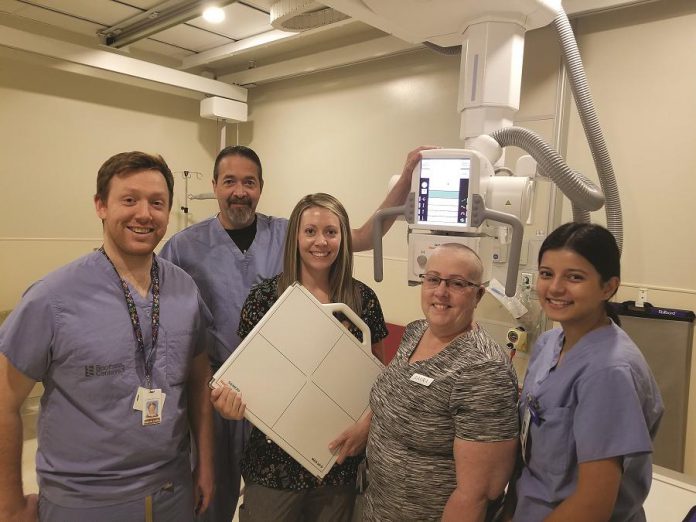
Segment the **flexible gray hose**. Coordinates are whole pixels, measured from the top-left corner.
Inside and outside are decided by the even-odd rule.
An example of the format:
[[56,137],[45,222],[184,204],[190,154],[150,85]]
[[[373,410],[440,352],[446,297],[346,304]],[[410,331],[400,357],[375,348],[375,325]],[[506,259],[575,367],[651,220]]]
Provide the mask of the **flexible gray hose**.
[[[575,203],[571,201],[572,207],[573,222],[584,223],[589,223],[591,222],[589,210],[581,207]],[[597,187],[594,183],[578,171],[573,171],[575,175],[579,177],[582,181],[588,184]]]
[[[489,135],[497,141],[501,147],[514,146],[521,148],[530,154],[539,165],[539,170],[552,179],[566,197],[573,203],[574,217],[576,217],[575,207],[585,210],[599,210],[604,203],[604,197],[600,189],[592,182],[569,167],[559,153],[549,146],[533,131],[519,127],[508,127],[493,132]],[[585,212],[586,216],[579,214],[585,222],[589,222],[589,213]]]
[[589,211],[582,209],[573,203],[572,208],[573,221],[580,223],[590,223],[590,215]]
[[569,21],[564,11],[560,9],[554,21],[559,37],[563,56],[568,75],[570,86],[590,148],[603,192],[606,198],[606,209],[607,227],[613,234],[621,252],[623,244],[623,230],[621,206],[615,176],[609,155],[594,107],[576,41]]

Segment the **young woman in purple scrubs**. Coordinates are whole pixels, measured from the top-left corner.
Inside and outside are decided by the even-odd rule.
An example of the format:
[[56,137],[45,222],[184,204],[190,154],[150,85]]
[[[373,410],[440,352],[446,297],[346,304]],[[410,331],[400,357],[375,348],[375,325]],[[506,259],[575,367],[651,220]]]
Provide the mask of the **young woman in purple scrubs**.
[[539,253],[537,291],[540,303],[546,315],[561,326],[543,334],[537,342],[529,363],[519,407],[522,424],[521,436],[524,465],[512,489],[517,493],[513,521],[644,521],[643,503],[649,491],[652,474],[652,444],[664,408],[657,385],[640,351],[618,324],[618,318],[610,309],[608,302],[620,285],[620,254],[613,236],[602,226],[569,222],[552,232],[544,242]]

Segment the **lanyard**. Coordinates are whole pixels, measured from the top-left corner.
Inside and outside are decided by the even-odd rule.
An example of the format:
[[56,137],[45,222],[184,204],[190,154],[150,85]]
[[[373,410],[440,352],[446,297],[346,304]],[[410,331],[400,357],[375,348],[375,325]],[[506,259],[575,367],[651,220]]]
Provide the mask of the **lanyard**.
[[126,281],[120,277],[116,268],[102,246],[99,250],[109,262],[120,280],[136,340],[138,351],[141,355],[143,360],[147,388],[152,390],[152,370],[154,363],[154,355],[158,336],[159,324],[159,301],[160,293],[158,264],[154,254],[151,270],[152,300],[151,318],[152,338],[151,348],[147,354],[145,352],[145,347],[137,309],[129,289]]
[[538,399],[531,394],[527,392],[526,402],[527,408],[530,414],[531,421],[538,426],[545,420],[541,414],[542,412],[540,404]]

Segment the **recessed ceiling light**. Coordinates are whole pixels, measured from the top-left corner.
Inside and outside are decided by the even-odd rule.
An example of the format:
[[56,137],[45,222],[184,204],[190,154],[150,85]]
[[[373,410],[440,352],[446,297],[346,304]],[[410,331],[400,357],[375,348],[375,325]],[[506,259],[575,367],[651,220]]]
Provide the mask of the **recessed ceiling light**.
[[218,7],[212,6],[211,7],[207,7],[204,11],[202,15],[204,19],[208,22],[213,23],[220,23],[225,19],[225,15],[224,10]]

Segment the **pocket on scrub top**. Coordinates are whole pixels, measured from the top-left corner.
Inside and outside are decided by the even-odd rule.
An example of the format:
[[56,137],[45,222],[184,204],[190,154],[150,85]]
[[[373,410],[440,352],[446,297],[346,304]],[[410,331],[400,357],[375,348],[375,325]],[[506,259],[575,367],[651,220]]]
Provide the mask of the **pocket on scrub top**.
[[190,369],[192,359],[195,349],[195,338],[193,330],[166,332],[166,367],[167,383],[172,386],[181,385],[187,380]]
[[554,473],[565,473],[571,464],[576,450],[575,442],[572,436],[573,409],[566,407],[547,408],[542,414],[543,421],[540,426],[532,425],[532,449],[531,461],[541,468]]

